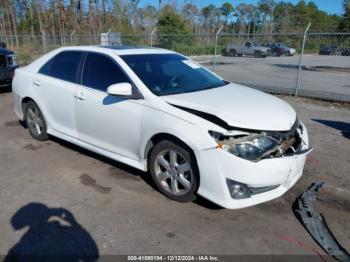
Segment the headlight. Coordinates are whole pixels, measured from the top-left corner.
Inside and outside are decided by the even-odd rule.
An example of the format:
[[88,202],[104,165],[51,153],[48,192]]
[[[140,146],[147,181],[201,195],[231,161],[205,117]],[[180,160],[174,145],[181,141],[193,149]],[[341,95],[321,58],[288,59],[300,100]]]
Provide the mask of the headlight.
[[13,65],[17,65],[17,60],[16,55],[14,55],[12,56],[13,64]]
[[220,140],[218,137],[218,133],[211,132],[212,136],[218,142],[218,147],[239,157],[252,161],[257,161],[261,159],[265,156],[279,150],[280,145],[278,141],[271,137],[262,135],[249,135],[237,138],[233,137],[231,138],[225,138]]
[[17,65],[17,61],[16,56],[15,54],[11,54],[13,55],[8,55],[7,60],[8,64],[12,66],[16,66]]

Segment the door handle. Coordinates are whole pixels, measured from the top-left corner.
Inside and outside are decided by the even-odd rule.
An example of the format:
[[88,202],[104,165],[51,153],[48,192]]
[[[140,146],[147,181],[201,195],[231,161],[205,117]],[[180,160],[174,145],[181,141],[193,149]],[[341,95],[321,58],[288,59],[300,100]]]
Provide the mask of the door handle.
[[84,92],[81,92],[74,94],[74,97],[79,100],[85,100],[86,99],[85,94]]
[[33,85],[39,87],[40,86],[40,82],[38,80],[34,80],[36,81],[33,81]]

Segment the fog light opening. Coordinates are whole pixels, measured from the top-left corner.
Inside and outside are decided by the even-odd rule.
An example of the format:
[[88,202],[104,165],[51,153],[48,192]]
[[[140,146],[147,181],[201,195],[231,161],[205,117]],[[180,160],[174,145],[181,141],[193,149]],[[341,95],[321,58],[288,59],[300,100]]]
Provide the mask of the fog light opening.
[[250,189],[247,185],[231,180],[227,179],[227,183],[230,194],[233,199],[240,199],[249,198],[251,195]]
[[264,193],[278,188],[280,186],[278,185],[267,186],[261,187],[251,187],[245,184],[231,180],[227,178],[226,180],[229,191],[230,194],[232,198],[237,200],[249,198],[254,195]]

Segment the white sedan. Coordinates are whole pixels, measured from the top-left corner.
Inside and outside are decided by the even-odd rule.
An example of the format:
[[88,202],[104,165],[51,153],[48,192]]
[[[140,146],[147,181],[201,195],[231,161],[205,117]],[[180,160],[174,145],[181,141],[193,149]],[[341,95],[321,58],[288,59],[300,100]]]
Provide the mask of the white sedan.
[[227,82],[187,57],[168,50],[149,48],[87,46],[59,48],[45,55],[27,66],[16,70],[13,82],[13,89],[16,115],[25,122],[32,137],[41,141],[48,139],[51,135],[144,171],[149,171],[159,191],[171,199],[182,202],[192,201],[199,195],[223,207],[233,209],[247,207],[277,198],[283,194],[295,184],[302,174],[306,156],[310,151],[306,127],[297,118],[295,111],[285,102],[273,96],[236,84]]

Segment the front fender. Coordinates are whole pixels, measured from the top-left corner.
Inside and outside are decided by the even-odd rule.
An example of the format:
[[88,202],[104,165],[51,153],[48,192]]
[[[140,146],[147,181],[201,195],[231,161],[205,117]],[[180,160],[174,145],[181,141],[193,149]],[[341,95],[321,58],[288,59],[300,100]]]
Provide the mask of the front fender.
[[215,140],[211,138],[207,130],[195,124],[180,118],[159,110],[147,107],[143,113],[143,120],[141,130],[142,130],[140,147],[139,151],[140,159],[145,159],[144,153],[148,143],[151,139],[153,137],[158,134],[168,134],[174,136],[182,141],[192,149],[196,156],[198,151],[214,147],[216,146]]

